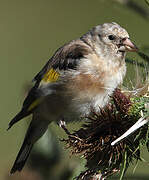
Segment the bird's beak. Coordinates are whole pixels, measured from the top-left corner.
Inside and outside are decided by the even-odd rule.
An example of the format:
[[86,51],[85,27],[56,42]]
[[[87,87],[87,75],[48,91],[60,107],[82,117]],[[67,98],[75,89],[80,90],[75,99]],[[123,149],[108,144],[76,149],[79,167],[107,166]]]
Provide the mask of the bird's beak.
[[138,49],[134,43],[133,44],[129,38],[124,38],[122,41],[122,43],[125,47],[126,50],[132,52],[137,52],[138,50]]

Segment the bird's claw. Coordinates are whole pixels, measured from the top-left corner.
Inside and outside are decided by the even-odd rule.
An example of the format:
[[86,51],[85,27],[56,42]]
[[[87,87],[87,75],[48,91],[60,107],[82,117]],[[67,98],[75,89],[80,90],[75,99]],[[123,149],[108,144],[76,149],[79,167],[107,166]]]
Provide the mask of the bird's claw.
[[66,122],[62,120],[61,119],[58,123],[59,127],[64,128],[66,128]]
[[58,123],[59,127],[60,127],[65,131],[67,135],[70,135],[71,134],[67,128],[66,127],[66,122],[64,120],[60,120]]

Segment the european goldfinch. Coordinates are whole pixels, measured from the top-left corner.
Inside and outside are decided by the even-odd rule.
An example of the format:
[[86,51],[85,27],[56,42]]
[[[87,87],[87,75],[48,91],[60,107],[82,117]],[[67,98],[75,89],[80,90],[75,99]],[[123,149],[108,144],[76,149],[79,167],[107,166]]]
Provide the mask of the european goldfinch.
[[60,48],[59,48],[33,80],[35,84],[29,92],[24,102],[21,110],[12,120],[9,124],[9,129],[17,122],[28,115],[32,114],[32,119],[28,129],[22,146],[11,170],[11,174],[17,171],[21,171],[25,164],[25,163],[34,144],[45,132],[52,121],[58,122],[63,119],[67,122],[80,120],[80,118],[90,114],[92,108],[97,112],[108,103],[109,98],[117,86],[122,83],[126,72],[125,56],[127,51],[137,51],[137,47],[130,41],[129,36],[126,30],[116,23],[107,23],[93,27],[92,29],[81,37],[66,44]]

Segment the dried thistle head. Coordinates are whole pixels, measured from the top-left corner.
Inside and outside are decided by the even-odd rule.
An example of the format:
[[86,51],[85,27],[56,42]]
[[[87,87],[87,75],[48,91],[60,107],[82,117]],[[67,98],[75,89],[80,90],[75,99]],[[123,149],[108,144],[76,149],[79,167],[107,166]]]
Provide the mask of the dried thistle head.
[[132,136],[125,140],[114,146],[111,146],[111,143],[129,129],[134,123],[134,121],[138,121],[138,116],[134,116],[131,109],[134,105],[134,102],[131,101],[131,97],[127,96],[118,89],[117,88],[113,95],[112,100],[104,109],[101,109],[99,113],[93,111],[88,118],[88,122],[82,126],[82,128],[72,134],[67,131],[66,132],[68,135],[68,139],[63,140],[71,150],[72,154],[80,154],[87,160],[86,167],[89,169],[78,176],[78,179],[83,179],[83,180],[87,177],[99,172],[104,176],[107,176],[116,172],[120,172],[120,168],[125,162],[125,168],[123,172],[126,170],[129,164],[133,160],[140,160],[140,150],[139,145],[142,140],[146,135],[148,131],[148,126],[146,126],[141,130],[136,131]]

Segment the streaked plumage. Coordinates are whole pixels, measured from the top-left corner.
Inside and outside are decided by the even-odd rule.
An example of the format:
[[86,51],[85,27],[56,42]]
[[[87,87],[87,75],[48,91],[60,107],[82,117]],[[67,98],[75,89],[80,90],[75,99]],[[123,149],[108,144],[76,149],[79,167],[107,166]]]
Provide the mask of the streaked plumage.
[[21,171],[26,161],[34,143],[44,134],[47,129],[50,122],[53,121],[57,122],[63,118],[67,122],[75,120],[76,122],[81,117],[89,114],[92,107],[97,111],[99,111],[99,106],[104,107],[108,101],[109,97],[117,86],[122,82],[126,72],[125,58],[126,50],[133,51],[137,50],[135,46],[130,42],[128,33],[116,23],[105,23],[105,24],[97,26],[92,29],[80,38],[72,41],[57,50],[52,57],[38,74],[37,74],[33,80],[35,84],[28,94],[23,104],[22,110],[15,116],[9,124],[9,129],[14,124],[23,118],[31,114],[33,117],[26,135],[22,146],[14,164],[11,170],[11,174],[17,171]]

